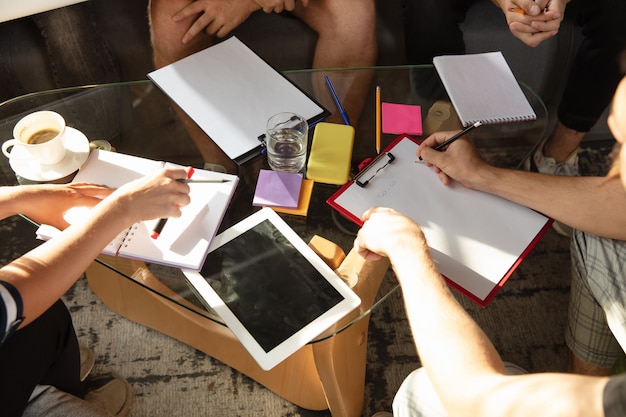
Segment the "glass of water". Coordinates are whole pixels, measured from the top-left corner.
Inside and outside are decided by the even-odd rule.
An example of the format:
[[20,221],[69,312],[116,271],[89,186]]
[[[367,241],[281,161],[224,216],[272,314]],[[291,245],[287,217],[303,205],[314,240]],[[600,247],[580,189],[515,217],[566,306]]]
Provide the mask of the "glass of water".
[[308,137],[308,125],[306,120],[301,116],[297,114],[288,112],[283,112],[270,117],[266,125],[266,134],[267,156],[269,165],[274,171],[297,172],[302,172],[305,165]]

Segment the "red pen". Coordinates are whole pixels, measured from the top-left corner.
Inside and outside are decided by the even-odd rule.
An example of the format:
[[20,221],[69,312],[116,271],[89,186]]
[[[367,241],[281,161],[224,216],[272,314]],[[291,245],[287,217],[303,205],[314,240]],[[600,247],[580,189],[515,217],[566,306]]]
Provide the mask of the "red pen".
[[[160,235],[167,221],[167,218],[161,218],[155,226],[151,234],[151,238],[153,239],[157,239]],[[187,174],[187,179],[191,178],[194,172],[194,168],[190,166],[186,168]]]

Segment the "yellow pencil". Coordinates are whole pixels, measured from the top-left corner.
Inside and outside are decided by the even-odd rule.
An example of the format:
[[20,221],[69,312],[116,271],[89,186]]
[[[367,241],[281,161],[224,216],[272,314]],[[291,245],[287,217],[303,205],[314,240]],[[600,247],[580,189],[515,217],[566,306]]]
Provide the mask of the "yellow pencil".
[[381,91],[380,86],[377,86],[376,89],[376,150],[378,155],[380,153],[381,141],[381,97],[380,99]]
[[525,14],[525,11],[523,9],[519,8],[515,7],[517,8],[508,8],[508,11],[520,14]]

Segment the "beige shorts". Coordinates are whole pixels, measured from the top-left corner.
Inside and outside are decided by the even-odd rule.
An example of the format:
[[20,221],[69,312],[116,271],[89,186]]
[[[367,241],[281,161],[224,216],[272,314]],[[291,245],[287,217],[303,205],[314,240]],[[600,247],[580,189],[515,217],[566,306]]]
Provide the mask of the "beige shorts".
[[574,230],[571,243],[572,273],[572,281],[568,317],[568,325],[565,336],[567,345],[578,358],[593,365],[607,368],[612,366],[623,353],[623,347],[626,347],[626,242],[604,238]]

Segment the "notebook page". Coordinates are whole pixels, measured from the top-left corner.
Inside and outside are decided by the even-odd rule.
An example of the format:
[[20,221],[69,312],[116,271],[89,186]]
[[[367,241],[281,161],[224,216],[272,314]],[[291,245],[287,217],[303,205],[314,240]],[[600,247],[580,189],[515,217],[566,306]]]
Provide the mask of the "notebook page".
[[466,127],[478,121],[488,124],[504,123],[537,119],[536,115],[520,87],[502,53],[498,51],[478,54],[452,55],[438,56],[433,59],[433,63],[459,117],[462,123]]
[[[150,235],[159,219],[149,220],[135,224],[107,246],[107,252],[117,251],[117,255],[157,263],[192,269],[197,269],[202,265],[210,243],[218,229],[238,183],[238,176],[196,169],[192,179],[211,178],[229,179],[227,183],[190,183],[190,191],[191,203],[182,209],[182,215],[178,218],[169,218],[158,239],[152,239]],[[179,165],[113,152],[94,150],[73,181],[102,184],[115,188],[153,172],[165,166],[182,167]]]
[[[214,176],[227,176],[233,181],[219,184],[211,183],[195,183],[189,184],[191,201],[189,205],[183,207],[181,216],[177,218],[169,217],[157,240],[150,237],[152,231],[158,220],[145,221],[134,225],[119,249],[118,255],[131,258],[188,269],[198,270],[204,262],[209,246],[221,224],[223,217],[233,195],[238,181],[238,177],[228,174],[210,173]],[[193,178],[198,178],[202,175],[202,171],[197,170]]]

